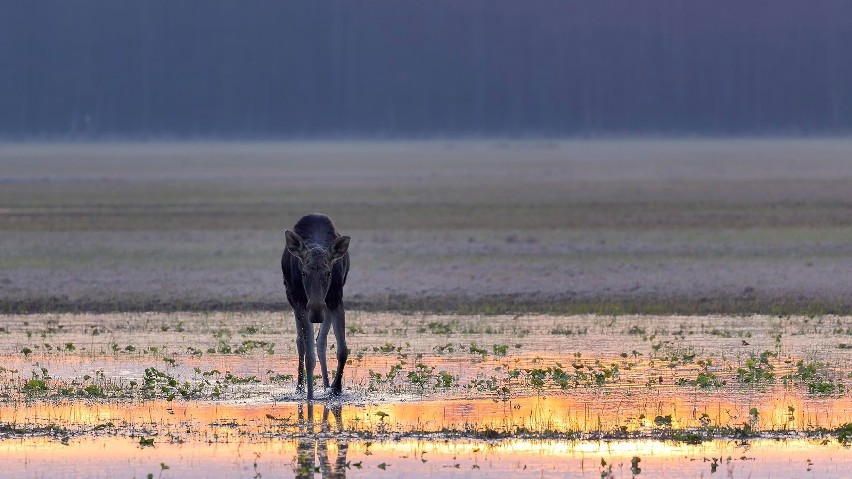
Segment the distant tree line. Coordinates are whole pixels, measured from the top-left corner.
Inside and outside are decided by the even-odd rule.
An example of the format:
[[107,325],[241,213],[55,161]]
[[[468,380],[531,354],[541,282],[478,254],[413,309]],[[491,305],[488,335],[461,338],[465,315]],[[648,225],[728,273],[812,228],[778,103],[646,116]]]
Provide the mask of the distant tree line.
[[516,0],[229,1],[219,0],[6,0],[0,6],[0,138],[201,137],[424,137],[439,136],[631,134],[736,134],[849,132],[852,128],[852,0]]

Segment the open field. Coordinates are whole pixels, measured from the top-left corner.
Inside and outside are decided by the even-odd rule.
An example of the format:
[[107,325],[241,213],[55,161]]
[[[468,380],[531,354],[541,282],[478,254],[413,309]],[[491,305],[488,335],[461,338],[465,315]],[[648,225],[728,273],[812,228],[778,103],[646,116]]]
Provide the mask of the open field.
[[470,316],[353,312],[348,315],[347,332],[352,350],[341,399],[322,398],[309,405],[294,393],[295,353],[293,321],[289,314],[267,313],[52,315],[3,316],[0,361],[0,460],[14,477],[236,477],[500,477],[510,473],[520,477],[709,477],[716,471],[723,477],[847,477],[852,461],[848,450],[852,435],[852,317],[620,316]]
[[334,218],[340,230],[352,236],[352,269],[346,293],[350,305],[367,310],[470,312],[517,312],[849,314],[852,310],[852,139],[787,140],[652,140],[473,142],[188,143],[0,145],[0,309],[5,312],[279,310],[285,307],[278,264],[285,229],[304,213],[321,210]]

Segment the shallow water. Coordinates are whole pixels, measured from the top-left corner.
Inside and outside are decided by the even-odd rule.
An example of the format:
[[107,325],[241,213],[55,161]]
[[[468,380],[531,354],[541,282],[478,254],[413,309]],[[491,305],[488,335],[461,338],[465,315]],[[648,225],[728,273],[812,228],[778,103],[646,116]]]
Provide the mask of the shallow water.
[[847,477],[852,458],[837,428],[852,421],[852,352],[848,347],[851,318],[694,317],[406,316],[354,312],[348,316],[350,356],[342,398],[320,397],[310,405],[294,391],[295,354],[291,320],[281,314],[4,316],[2,320],[6,338],[0,347],[0,460],[14,477],[276,477],[449,476],[603,477],[632,477],[634,456],[643,477],[708,477],[714,471],[725,477]]
[[712,477],[714,471],[720,477],[749,477],[754,478],[797,477],[846,478],[852,465],[852,455],[836,443],[825,445],[813,440],[752,440],[746,445],[730,440],[708,441],[697,446],[649,440],[576,442],[532,440],[510,440],[487,442],[474,440],[434,441],[411,439],[378,442],[341,438],[276,438],[258,442],[236,440],[225,443],[190,442],[179,444],[156,442],[153,447],[141,447],[133,439],[101,437],[73,441],[66,445],[42,438],[0,442],[0,458],[9,477],[88,477],[95,478],[160,476],[163,463],[169,468],[162,471],[162,477],[401,477],[421,478],[430,477],[565,477],[590,478],[606,477],[611,465],[612,477],[634,477],[631,460],[638,456],[639,477]]

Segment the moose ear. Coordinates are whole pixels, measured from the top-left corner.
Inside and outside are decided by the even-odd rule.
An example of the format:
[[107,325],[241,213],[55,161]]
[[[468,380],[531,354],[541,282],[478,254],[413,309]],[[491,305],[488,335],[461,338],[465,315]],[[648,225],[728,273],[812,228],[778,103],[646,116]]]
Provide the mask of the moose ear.
[[329,250],[332,256],[332,261],[338,260],[344,256],[347,253],[350,241],[350,236],[342,236],[336,239],[329,247]]
[[302,239],[295,233],[287,229],[285,232],[287,250],[293,255],[301,259],[306,251],[306,247]]

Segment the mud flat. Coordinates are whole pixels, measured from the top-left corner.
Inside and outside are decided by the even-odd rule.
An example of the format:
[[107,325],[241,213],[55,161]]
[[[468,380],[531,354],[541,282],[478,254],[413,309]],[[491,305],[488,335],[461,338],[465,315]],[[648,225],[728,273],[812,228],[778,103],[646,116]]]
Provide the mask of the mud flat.
[[331,214],[339,229],[352,237],[352,269],[346,295],[350,305],[362,310],[491,313],[705,314],[728,313],[801,314],[852,314],[852,168],[850,139],[769,139],[711,140],[662,139],[545,141],[194,143],[0,144],[0,312],[232,311],[281,310],[286,306],[277,263],[284,245],[283,230],[309,211]]
[[6,315],[0,323],[0,460],[15,477],[255,477],[502,477],[509,473],[525,477],[708,477],[715,473],[734,477],[845,477],[852,466],[849,444],[852,439],[852,318],[843,316],[684,316],[406,315],[355,311],[348,315],[347,329],[352,350],[342,398],[322,397],[310,405],[294,392],[295,352],[293,322],[289,314],[272,313],[29,315]]

